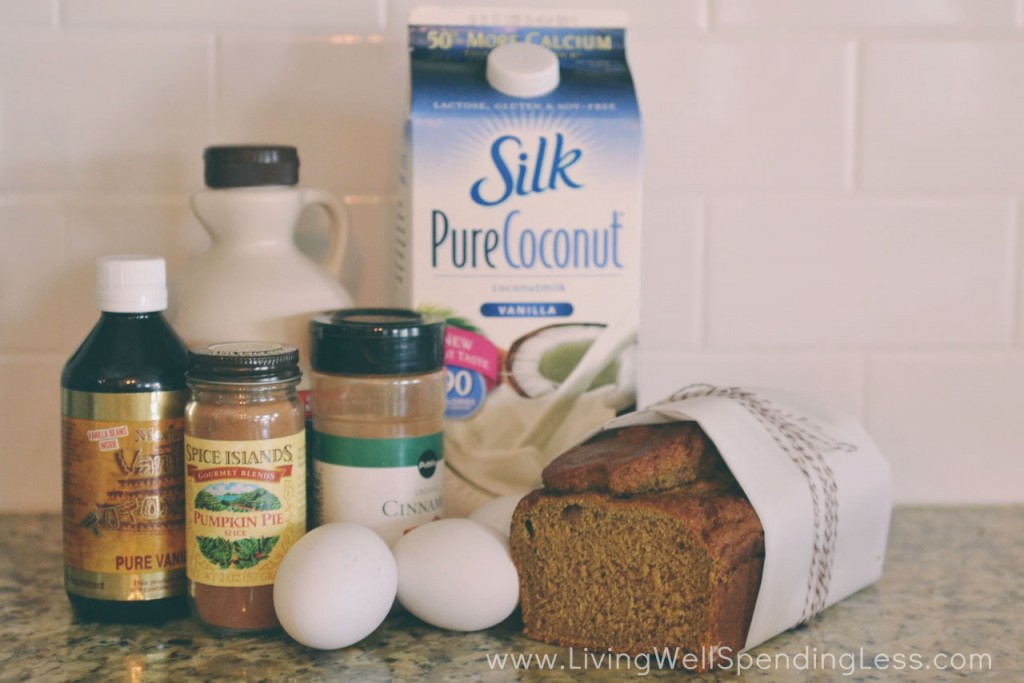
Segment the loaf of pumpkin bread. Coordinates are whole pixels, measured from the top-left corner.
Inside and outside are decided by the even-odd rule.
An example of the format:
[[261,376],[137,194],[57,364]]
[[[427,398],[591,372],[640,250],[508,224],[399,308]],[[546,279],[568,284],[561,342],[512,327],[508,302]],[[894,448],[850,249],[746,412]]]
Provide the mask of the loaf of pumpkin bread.
[[734,654],[743,648],[760,584],[764,554],[764,534],[756,513],[711,443],[694,422],[629,427],[605,431],[556,458],[543,472],[544,487],[523,498],[514,514],[510,537],[512,556],[519,572],[522,615],[526,636],[554,644],[636,655],[669,649],[692,654],[697,668],[706,669],[715,649]]

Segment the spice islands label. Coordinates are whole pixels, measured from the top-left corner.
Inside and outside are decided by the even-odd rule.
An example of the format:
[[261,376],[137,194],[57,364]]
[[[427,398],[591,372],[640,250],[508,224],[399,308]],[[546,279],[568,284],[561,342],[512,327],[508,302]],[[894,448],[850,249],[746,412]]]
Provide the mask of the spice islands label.
[[187,392],[159,392],[139,394],[108,394],[64,390],[62,394],[62,465],[64,481],[63,518],[66,589],[72,594],[100,600],[153,600],[185,593],[185,532],[182,452],[184,429],[183,410]]
[[301,432],[289,436],[259,441],[237,441],[215,440],[186,436],[184,446],[187,556],[187,575],[190,580],[207,585],[225,587],[272,585],[279,564],[288,549],[306,532],[306,473],[305,434]]

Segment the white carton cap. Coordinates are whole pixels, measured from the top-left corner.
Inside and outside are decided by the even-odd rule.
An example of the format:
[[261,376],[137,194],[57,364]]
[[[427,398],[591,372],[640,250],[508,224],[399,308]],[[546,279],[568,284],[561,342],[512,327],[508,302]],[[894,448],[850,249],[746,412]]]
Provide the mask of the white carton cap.
[[493,88],[506,95],[525,98],[542,96],[554,90],[559,85],[559,63],[557,55],[549,49],[540,45],[525,43],[507,43],[493,49],[488,55],[486,67],[487,81]]
[[101,311],[131,313],[162,311],[167,308],[167,295],[165,262],[163,258],[141,255],[127,254],[101,257],[96,260],[96,288],[95,297],[97,306]]

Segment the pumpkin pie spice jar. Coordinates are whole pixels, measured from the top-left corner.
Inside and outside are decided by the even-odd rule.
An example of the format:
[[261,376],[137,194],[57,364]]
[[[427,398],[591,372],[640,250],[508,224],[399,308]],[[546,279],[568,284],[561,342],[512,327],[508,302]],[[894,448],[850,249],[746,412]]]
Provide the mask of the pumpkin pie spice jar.
[[301,376],[295,347],[263,342],[217,343],[191,351],[187,381],[192,393],[185,409],[186,536],[188,604],[198,622],[218,633],[249,633],[279,628],[273,604],[273,582],[282,557],[306,531],[306,470],[304,408],[296,390]]

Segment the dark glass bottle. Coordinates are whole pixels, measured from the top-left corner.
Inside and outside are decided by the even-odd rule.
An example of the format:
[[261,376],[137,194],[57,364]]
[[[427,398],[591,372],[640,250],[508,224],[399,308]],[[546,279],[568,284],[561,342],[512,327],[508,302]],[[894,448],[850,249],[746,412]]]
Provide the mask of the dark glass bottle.
[[74,613],[84,619],[118,622],[156,621],[187,614],[185,595],[183,419],[188,393],[184,378],[188,363],[187,349],[160,312],[167,306],[164,259],[135,256],[115,256],[97,260],[97,303],[102,313],[97,324],[64,367],[61,378],[65,585]]

